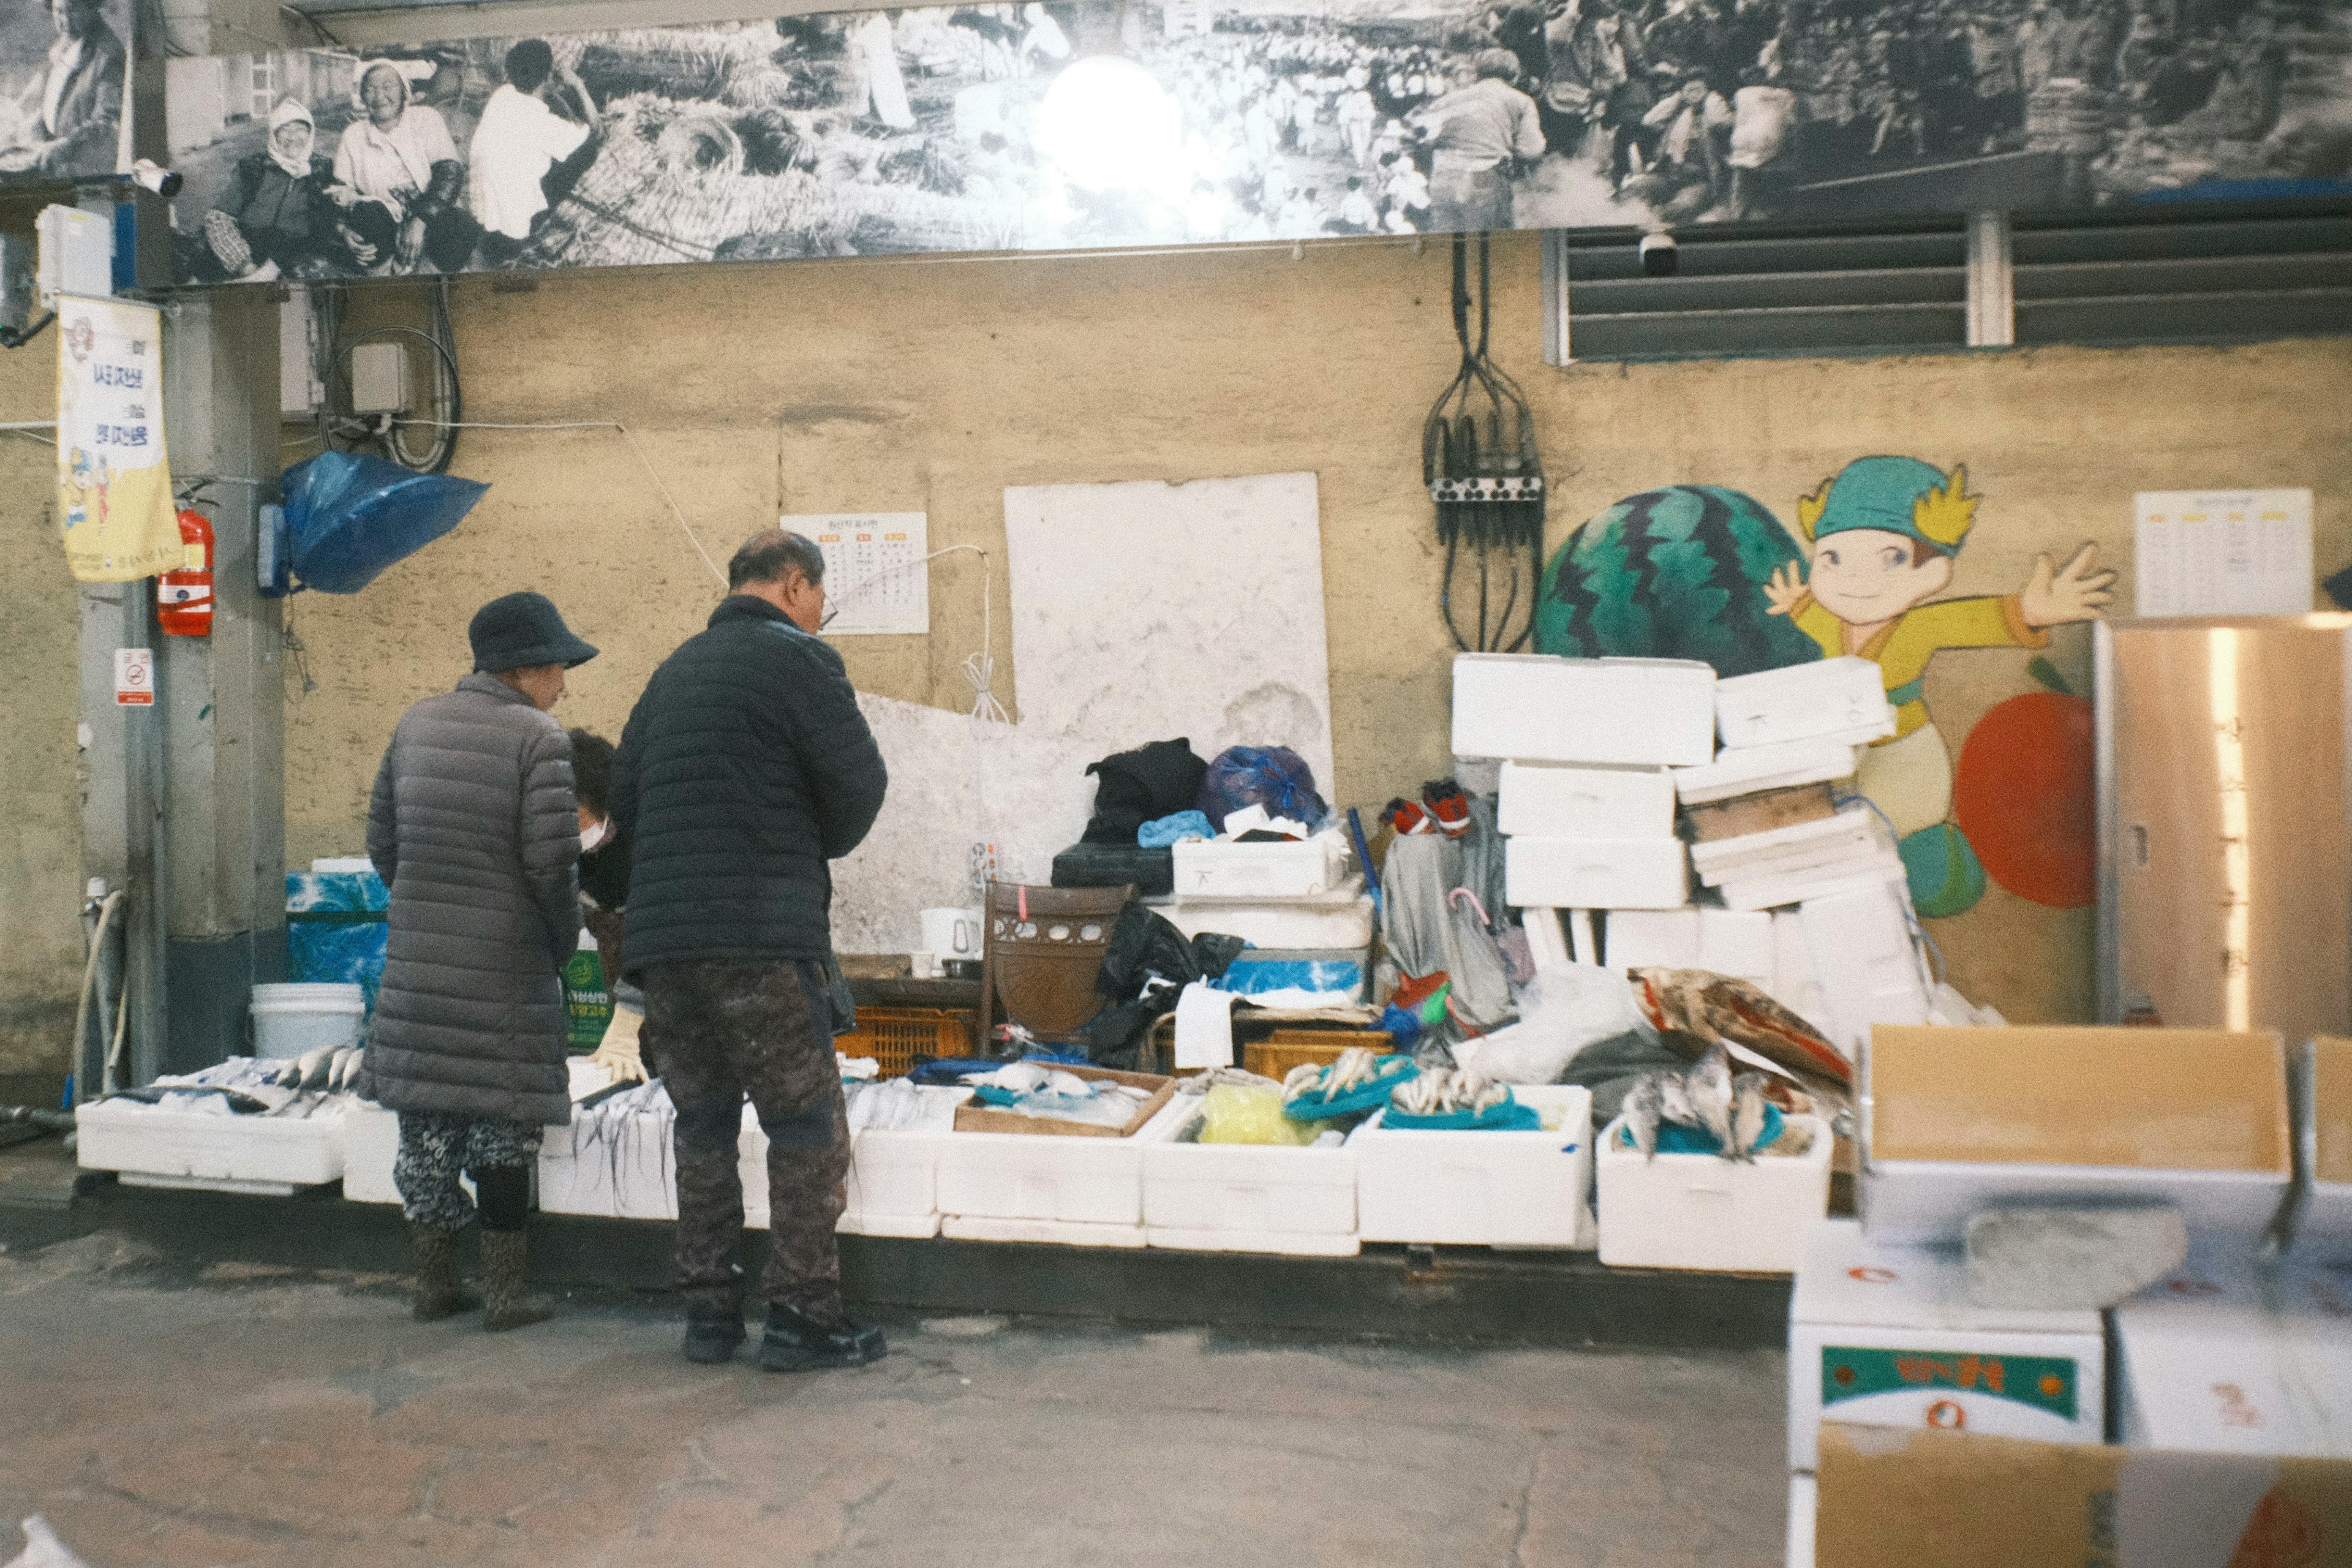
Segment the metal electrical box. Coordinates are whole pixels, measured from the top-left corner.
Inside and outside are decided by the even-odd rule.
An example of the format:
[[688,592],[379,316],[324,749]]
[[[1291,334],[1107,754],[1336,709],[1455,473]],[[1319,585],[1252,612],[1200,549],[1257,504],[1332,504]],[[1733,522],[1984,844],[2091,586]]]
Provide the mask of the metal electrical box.
[[362,415],[406,413],[410,404],[408,357],[404,348],[397,342],[362,342],[351,353],[352,413]]
[[42,209],[37,220],[39,247],[37,273],[39,304],[51,309],[60,294],[105,299],[114,292],[114,224],[111,215],[53,205]]

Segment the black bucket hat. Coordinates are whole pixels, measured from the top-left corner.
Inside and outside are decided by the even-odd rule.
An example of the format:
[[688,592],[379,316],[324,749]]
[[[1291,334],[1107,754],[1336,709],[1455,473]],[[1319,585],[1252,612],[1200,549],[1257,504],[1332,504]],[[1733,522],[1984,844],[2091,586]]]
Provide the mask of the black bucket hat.
[[495,674],[520,668],[559,664],[571,668],[596,657],[599,650],[570,632],[553,602],[537,592],[522,591],[499,597],[484,605],[472,618],[468,633],[477,671]]

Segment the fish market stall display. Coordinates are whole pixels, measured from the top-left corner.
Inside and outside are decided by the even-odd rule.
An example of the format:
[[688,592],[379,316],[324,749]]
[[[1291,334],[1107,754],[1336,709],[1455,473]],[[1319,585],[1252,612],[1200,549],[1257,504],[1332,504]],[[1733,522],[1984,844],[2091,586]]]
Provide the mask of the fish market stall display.
[[624,1087],[575,1105],[568,1127],[548,1129],[538,1158],[539,1205],[542,1212],[612,1218],[676,1220],[677,1210],[673,1137],[676,1111],[660,1079]]
[[[989,1105],[976,1098],[955,1110],[955,1134],[942,1145],[936,1173],[943,1235],[960,1239],[1039,1242],[1133,1247],[1147,1245],[1142,1209],[1142,1152],[1145,1146],[1171,1135],[1184,1110],[1171,1104],[1175,1085],[1169,1079],[1075,1067],[1055,1069],[1101,1087],[1086,1098],[1111,1102],[1089,1120],[1074,1120],[1050,1100],[1077,1098],[1055,1095],[1052,1079],[1022,1071],[1008,1074],[987,1089],[1027,1101],[1025,1108]],[[1109,1125],[1108,1117],[1133,1100],[1124,1089],[1140,1089],[1146,1096],[1123,1126]],[[1015,1063],[1014,1068],[1047,1068],[1047,1063]]]
[[297,1189],[337,1181],[342,1173],[341,1122],[359,1052],[327,1048],[293,1061],[238,1057],[195,1073],[161,1077],[149,1085],[84,1104],[76,1110],[77,1158],[85,1169],[115,1171],[131,1184],[205,1188],[271,1195],[289,1195]]
[[[841,1233],[916,1238],[934,1237],[940,1230],[937,1172],[941,1149],[953,1133],[955,1109],[971,1098],[971,1089],[955,1086],[921,1085],[901,1079],[845,1080],[852,1156],[845,1185],[845,1208],[835,1228]],[[739,1173],[743,1187],[747,1228],[769,1227],[768,1140],[748,1103],[744,1112]]]
[[1826,1212],[1832,1145],[1827,1125],[1818,1117],[1782,1110],[1811,1103],[1804,1092],[1759,1072],[1733,1073],[1727,1047],[1719,1042],[1685,1072],[1650,1072],[1627,1091],[1620,1115],[1604,1130],[1597,1160],[1601,1261],[1621,1266],[1794,1272],[1809,1230]]
[[1571,1085],[1494,1086],[1457,1071],[1433,1089],[1398,1095],[1349,1135],[1347,1146],[1358,1163],[1359,1235],[1365,1241],[1591,1250],[1596,1244],[1595,1216],[1589,1199],[1592,1169],[1590,1089]]

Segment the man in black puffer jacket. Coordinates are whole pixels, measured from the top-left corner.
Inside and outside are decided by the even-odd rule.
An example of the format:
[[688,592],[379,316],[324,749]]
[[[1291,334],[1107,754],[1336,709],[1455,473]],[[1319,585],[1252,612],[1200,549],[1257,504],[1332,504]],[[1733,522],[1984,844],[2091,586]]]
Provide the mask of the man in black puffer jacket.
[[646,994],[642,1051],[674,1101],[678,1201],[676,1262],[688,1315],[684,1353],[696,1363],[725,1363],[745,1337],[739,1248],[744,1214],[738,1161],[740,1108],[747,1091],[769,1142],[771,1251],[763,1283],[771,1306],[760,1362],[773,1371],[862,1364],[884,1353],[882,1333],[843,1316],[835,1226],[842,1212],[850,1144],[832,1036],[854,1024],[830,950],[830,861],[854,850],[874,823],[887,784],[885,765],[835,650],[817,637],[824,603],[823,554],[805,537],[772,529],[751,538],[730,562],[730,597],[655,673],[626,724],[612,775],[614,824],[631,851],[624,942],[628,974]]

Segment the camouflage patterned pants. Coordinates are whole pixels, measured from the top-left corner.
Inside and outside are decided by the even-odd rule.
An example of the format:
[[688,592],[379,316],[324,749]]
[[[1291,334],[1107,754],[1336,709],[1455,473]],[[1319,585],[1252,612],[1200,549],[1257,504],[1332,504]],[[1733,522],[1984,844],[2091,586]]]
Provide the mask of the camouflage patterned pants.
[[640,1041],[648,1068],[659,1075],[677,1110],[674,1136],[678,1199],[676,1252],[678,1283],[690,1307],[740,1310],[744,1288],[738,1258],[744,1211],[738,1162],[741,1106],[746,1093],[769,1140],[770,1255],[762,1283],[766,1297],[823,1321],[838,1318],[842,1310],[835,1227],[845,1207],[850,1145],[822,964],[784,961],[711,960],[647,965],[643,973],[646,1009]]

